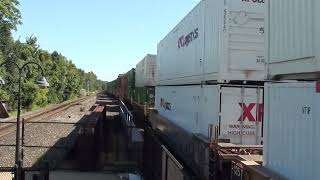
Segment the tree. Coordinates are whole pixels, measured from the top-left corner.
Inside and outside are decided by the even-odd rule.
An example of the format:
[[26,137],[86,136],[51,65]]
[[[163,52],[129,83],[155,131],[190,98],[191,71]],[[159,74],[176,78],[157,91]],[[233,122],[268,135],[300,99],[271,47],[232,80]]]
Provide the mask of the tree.
[[17,26],[18,25],[22,23],[21,20],[21,14],[18,8],[19,2],[18,0],[0,0],[0,24],[6,26],[11,30],[11,29],[16,30]]
[[[97,79],[97,76],[92,72],[87,73],[80,69],[68,59],[60,53],[56,51],[51,53],[39,47],[36,37],[32,35],[26,38],[25,43],[18,40],[14,41],[11,34],[11,30],[16,30],[17,26],[21,23],[21,15],[18,7],[19,3],[18,0],[0,0],[0,63],[7,61],[12,61],[21,66],[23,64],[29,61],[33,61],[38,63],[43,67],[45,75],[50,85],[50,89],[41,89],[34,83],[41,75],[36,66],[26,67],[22,73],[23,78],[22,87],[22,107],[27,110],[31,110],[35,107],[42,107],[52,103],[57,103],[79,96],[80,88],[87,88],[87,82],[90,82],[90,90],[94,91],[103,89],[102,88],[103,83]],[[16,109],[17,106],[16,95],[18,88],[17,86],[18,76],[17,68],[12,64],[8,64],[1,69],[0,70],[0,74],[5,80],[8,83],[0,88],[0,100],[9,100],[10,109]]]
[[0,48],[2,52],[6,57],[9,52],[13,41],[13,40],[11,36],[11,30],[16,30],[17,26],[17,25],[21,24],[21,14],[18,8],[19,2],[18,0],[0,0]]

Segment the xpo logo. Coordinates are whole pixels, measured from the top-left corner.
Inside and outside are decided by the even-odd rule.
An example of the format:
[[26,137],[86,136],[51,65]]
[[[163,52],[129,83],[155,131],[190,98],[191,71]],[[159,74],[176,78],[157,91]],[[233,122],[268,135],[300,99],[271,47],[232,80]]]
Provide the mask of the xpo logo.
[[265,3],[265,0],[242,0],[242,2],[246,2],[259,3]]
[[[252,111],[256,106],[258,104],[254,103],[251,103],[247,104],[243,103],[239,103],[239,106],[242,108],[243,112],[238,120],[239,121],[245,121],[246,119],[250,122],[256,122],[256,116],[253,116]],[[259,106],[257,110],[258,112],[257,120],[258,122],[262,122],[263,120],[264,106],[263,104],[259,104]]]

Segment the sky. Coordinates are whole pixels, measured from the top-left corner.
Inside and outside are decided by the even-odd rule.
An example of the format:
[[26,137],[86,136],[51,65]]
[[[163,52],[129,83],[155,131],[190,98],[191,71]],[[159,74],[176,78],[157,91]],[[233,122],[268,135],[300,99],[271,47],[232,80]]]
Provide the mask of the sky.
[[23,42],[26,37],[33,35],[38,38],[38,43],[42,48],[51,52],[56,50],[74,62],[78,67],[87,71],[92,71],[97,74],[99,79],[107,81],[113,80],[121,73],[126,72],[135,67],[138,62],[147,54],[156,54],[157,50],[157,43],[165,37],[175,26],[200,0],[89,0],[20,0],[20,10],[22,14],[22,19],[23,25],[19,26],[17,31],[13,33],[15,39],[19,39]]

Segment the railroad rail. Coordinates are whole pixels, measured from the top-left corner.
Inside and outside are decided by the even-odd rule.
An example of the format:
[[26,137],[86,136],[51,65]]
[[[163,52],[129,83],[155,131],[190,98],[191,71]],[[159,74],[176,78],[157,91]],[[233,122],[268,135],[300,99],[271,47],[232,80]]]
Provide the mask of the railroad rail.
[[[96,95],[90,95],[92,96],[88,96],[74,100],[70,100],[62,103],[60,104],[55,104],[37,111],[25,113],[20,117],[26,122],[30,121],[34,119],[40,119],[37,121],[41,121],[40,117],[48,117],[61,112],[71,107],[81,103],[95,96]],[[16,129],[16,118],[14,117],[8,119],[4,121],[0,121],[0,138],[9,134],[10,133],[14,132]]]
[[[22,126],[22,143],[23,167],[36,169],[45,167],[47,161],[51,167],[54,167],[58,161],[65,157],[67,152],[76,144],[76,130],[84,121],[91,107],[95,100],[95,95],[82,98],[51,106],[34,112],[25,114],[21,124]],[[13,167],[14,163],[15,130],[16,126],[15,119],[7,119],[0,124],[2,129],[0,132],[0,156],[5,157],[0,159],[0,168],[5,167]]]

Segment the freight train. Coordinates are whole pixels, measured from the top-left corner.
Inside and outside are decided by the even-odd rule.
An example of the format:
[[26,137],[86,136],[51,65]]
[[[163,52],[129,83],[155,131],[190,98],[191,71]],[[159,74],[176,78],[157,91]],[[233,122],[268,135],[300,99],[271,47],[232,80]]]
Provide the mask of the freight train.
[[[314,179],[318,176],[319,168],[315,162],[319,157],[316,153],[320,146],[313,138],[319,134],[316,130],[320,124],[314,120],[319,117],[317,100],[320,93],[320,83],[310,82],[319,80],[320,74],[319,52],[320,42],[314,39],[319,39],[320,21],[315,21],[320,14],[316,9],[320,6],[320,1],[315,0],[299,1],[279,0],[260,1],[238,0],[203,0],[157,44],[157,55],[147,55],[135,68],[125,74],[119,75],[118,79],[108,84],[108,91],[116,97],[152,107],[148,113],[148,121],[153,129],[182,164],[191,168],[194,174],[202,179],[280,179],[284,178],[297,179]],[[309,121],[309,125],[303,125],[298,119]],[[299,162],[305,160],[307,169],[303,168]],[[312,151],[303,151],[304,147],[311,147]],[[294,120],[294,125],[286,125],[290,120]],[[294,98],[301,99],[299,103],[294,103]],[[283,80],[295,80],[295,82],[283,82]],[[291,157],[295,163],[287,161]],[[301,129],[303,136],[298,135]]]
[[156,55],[148,54],[136,65],[136,67],[131,69],[131,70],[124,74],[119,74],[117,79],[111,82],[107,83],[107,91],[111,94],[118,98],[132,102],[136,102],[137,104],[142,105],[154,106],[155,91],[156,81]]
[[[262,145],[263,97],[263,82],[265,75],[264,25],[265,17],[264,4],[232,1],[207,0],[201,2],[163,39],[157,45],[157,55],[148,55],[133,69],[124,74],[120,74],[117,79],[108,84],[108,91],[120,99],[143,105],[154,106],[153,110],[148,112],[149,116],[148,121],[169,148],[183,164],[190,168],[196,176],[205,179],[209,179],[210,151],[209,143],[216,139],[226,142],[243,145]],[[218,128],[218,133],[213,133],[214,128]]]

